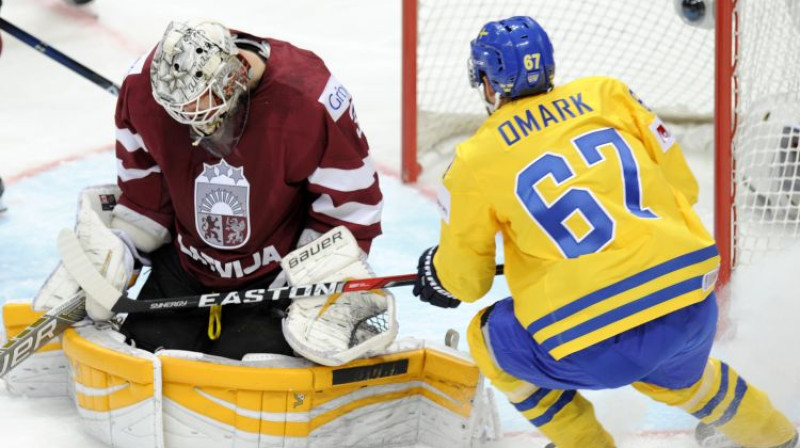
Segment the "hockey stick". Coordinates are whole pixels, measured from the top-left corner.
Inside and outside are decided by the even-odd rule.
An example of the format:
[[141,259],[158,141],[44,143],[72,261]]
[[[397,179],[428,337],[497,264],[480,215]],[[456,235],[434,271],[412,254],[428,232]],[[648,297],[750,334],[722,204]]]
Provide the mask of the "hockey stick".
[[9,339],[0,349],[0,377],[2,377],[12,369],[30,356],[40,348],[59,335],[68,327],[80,321],[86,316],[85,307],[85,295],[81,292],[57,307],[50,310],[45,314],[17,335]]
[[35,49],[88,80],[115,96],[119,96],[119,87],[111,81],[59,51],[40,40],[34,36],[19,28],[2,18],[0,18],[0,28]]
[[[51,340],[58,336],[70,326],[85,318],[85,292],[92,294],[108,294],[111,287],[97,271],[87,268],[91,263],[86,256],[73,232],[67,229],[58,236],[58,244],[65,266],[71,275],[81,277],[76,279],[86,291],[79,293],[61,305],[52,309],[5,344],[0,349],[0,378],[22,362]],[[300,299],[337,293],[365,291],[378,289],[413,285],[418,274],[399,275],[267,289],[253,289],[142,301],[131,299],[126,293],[120,294],[112,289],[114,297],[120,297],[111,310],[117,313],[134,313],[155,312],[162,310],[204,308],[216,305],[226,305],[261,302],[284,299]],[[504,271],[504,264],[496,267],[495,275],[501,275]]]
[[[82,248],[75,234],[70,229],[63,229],[58,237],[58,247],[64,267],[88,295],[105,302],[105,306],[115,313],[140,313],[164,310],[205,308],[217,305],[226,305],[263,302],[285,299],[299,299],[338,293],[354,292],[413,285],[418,274],[410,274],[320,283],[267,289],[263,288],[231,291],[224,293],[211,293],[171,298],[138,301],[130,298],[125,292],[121,294],[108,283],[95,269]],[[501,275],[505,269],[503,264],[496,266],[495,275]]]
[[[255,303],[285,299],[300,299],[330,294],[364,291],[403,286],[409,286],[414,284],[417,274],[398,275],[345,281],[327,282],[308,285],[288,286],[279,288],[239,290],[223,293],[212,293],[197,295],[141,301],[133,300],[123,293],[111,310],[116,313],[139,313],[157,311],[165,309],[181,309],[204,308],[216,305],[225,305],[251,303]],[[497,266],[498,274],[502,273],[503,265]]]
[[[217,293],[143,301],[132,300],[124,293],[112,310],[118,313],[132,313],[151,312],[166,309],[182,309],[203,308],[215,305],[226,305],[258,302],[283,299],[299,299],[336,293],[364,291],[385,288],[414,285],[417,274],[407,274],[355,280],[321,283],[310,285],[265,289],[255,289],[234,291],[226,293]],[[69,327],[85,318],[85,296],[83,291],[59,306],[52,309],[10,340],[0,348],[0,378],[22,362],[47,343],[65,331]],[[502,275],[505,266],[501,264],[496,267],[496,275]]]
[[[212,293],[197,295],[141,301],[133,300],[123,293],[111,310],[116,313],[137,313],[150,312],[168,309],[172,310],[177,309],[205,308],[217,305],[226,305],[250,303],[255,303],[285,299],[300,299],[330,294],[364,291],[405,286],[413,286],[418,274],[397,275],[344,281],[327,282],[308,285],[288,286],[279,288],[239,290],[223,293]],[[504,269],[504,265],[497,265],[495,275],[501,275]]]

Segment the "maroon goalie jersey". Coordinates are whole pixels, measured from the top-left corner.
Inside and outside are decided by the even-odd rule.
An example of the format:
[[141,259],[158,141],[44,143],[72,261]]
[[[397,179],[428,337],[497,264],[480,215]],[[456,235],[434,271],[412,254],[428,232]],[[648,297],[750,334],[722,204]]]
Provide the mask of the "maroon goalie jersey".
[[365,252],[369,250],[372,239],[379,235],[382,200],[377,175],[369,157],[367,140],[359,126],[350,94],[329,72],[322,60],[312,53],[278,40],[264,39],[272,46],[267,68],[258,86],[250,92],[250,108],[244,132],[233,153],[223,159],[216,158],[202,148],[193,146],[189,127],[174,121],[152,97],[149,73],[153,52],[141,58],[131,69],[122,86],[116,112],[118,182],[123,192],[114,214],[157,235],[171,236],[185,269],[209,288],[237,288],[277,268],[280,258],[295,248],[300,234],[306,227],[322,232],[339,225],[348,226]]

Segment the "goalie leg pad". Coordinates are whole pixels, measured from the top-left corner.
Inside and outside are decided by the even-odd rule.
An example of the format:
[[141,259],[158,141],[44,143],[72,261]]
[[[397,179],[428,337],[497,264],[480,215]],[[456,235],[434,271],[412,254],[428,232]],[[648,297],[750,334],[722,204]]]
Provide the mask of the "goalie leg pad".
[[[283,322],[283,331],[288,343],[298,354],[318,363],[331,366],[340,365],[361,357],[384,350],[395,339],[398,329],[394,299],[391,293],[384,291],[369,291],[295,300],[289,308],[287,317]],[[310,243],[288,254],[281,263],[291,286],[348,279],[374,277],[363,252],[350,232],[344,227],[337,227]]]
[[[250,355],[242,362],[194,352],[163,350],[156,355],[126,346],[119,335],[108,329],[86,326],[66,332],[64,346],[74,370],[73,391],[80,419],[85,429],[108,445],[118,448],[286,447],[385,447],[390,441],[392,446],[477,447],[498,436],[491,424],[494,406],[486,397],[482,379],[466,354],[411,339],[400,341],[379,358],[359,360],[346,368],[321,367],[299,358],[277,355]],[[321,415],[325,424],[318,424]]]

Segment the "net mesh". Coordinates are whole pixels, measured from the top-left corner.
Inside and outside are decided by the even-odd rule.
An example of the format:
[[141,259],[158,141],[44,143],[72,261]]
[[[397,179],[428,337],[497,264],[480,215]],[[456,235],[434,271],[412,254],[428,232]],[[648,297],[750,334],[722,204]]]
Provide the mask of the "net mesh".
[[735,76],[736,114],[737,120],[734,133],[733,149],[736,163],[734,173],[736,181],[734,206],[737,238],[736,254],[738,263],[750,263],[756,256],[781,249],[797,239],[800,229],[800,183],[798,167],[798,145],[800,114],[800,19],[800,3],[792,0],[740,0],[737,7],[738,47]]
[[324,301],[320,301],[313,307],[315,316],[306,330],[306,336],[315,330],[327,333],[334,339],[347,341],[347,347],[352,348],[367,341],[372,338],[390,331],[390,326],[393,321],[390,311],[389,302],[393,297],[381,291],[376,292],[361,292],[341,294],[337,294]]
[[356,321],[350,338],[349,347],[354,347],[374,337],[389,331],[389,314],[384,306],[383,310],[376,308],[370,313],[361,316],[360,320]]

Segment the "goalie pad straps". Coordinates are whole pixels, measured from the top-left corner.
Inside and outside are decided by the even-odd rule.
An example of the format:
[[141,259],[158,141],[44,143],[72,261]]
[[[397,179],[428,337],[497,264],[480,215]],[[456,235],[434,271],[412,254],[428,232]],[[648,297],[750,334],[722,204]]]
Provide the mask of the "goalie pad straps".
[[[324,365],[340,365],[373,352],[383,350],[393,341],[397,331],[394,297],[386,291],[367,291],[355,293],[336,294],[295,301],[289,308],[287,317],[283,322],[284,336],[295,351],[308,359]],[[365,255],[350,232],[344,227],[337,227],[310,243],[288,254],[281,263],[291,285],[300,285],[354,278],[375,277],[365,260]]]

